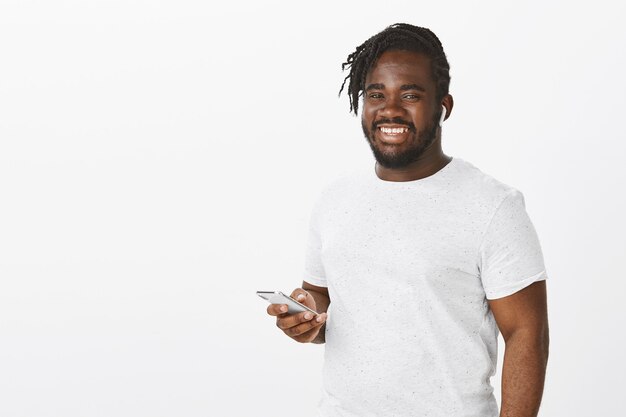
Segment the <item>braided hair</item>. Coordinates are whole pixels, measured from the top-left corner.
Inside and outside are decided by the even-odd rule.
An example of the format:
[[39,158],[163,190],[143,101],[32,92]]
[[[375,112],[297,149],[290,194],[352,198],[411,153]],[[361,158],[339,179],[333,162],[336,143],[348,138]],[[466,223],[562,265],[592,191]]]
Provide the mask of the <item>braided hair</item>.
[[358,47],[347,57],[347,61],[342,64],[342,71],[349,67],[349,73],[343,81],[339,94],[344,90],[344,85],[348,82],[347,94],[350,100],[350,111],[354,111],[355,115],[358,115],[359,97],[365,89],[365,79],[368,73],[382,53],[391,50],[404,50],[422,53],[430,58],[432,75],[436,85],[436,98],[438,102],[448,93],[450,80],[449,71],[450,67],[440,41],[436,35],[429,29],[402,23],[398,23],[387,27],[386,29],[371,37]]

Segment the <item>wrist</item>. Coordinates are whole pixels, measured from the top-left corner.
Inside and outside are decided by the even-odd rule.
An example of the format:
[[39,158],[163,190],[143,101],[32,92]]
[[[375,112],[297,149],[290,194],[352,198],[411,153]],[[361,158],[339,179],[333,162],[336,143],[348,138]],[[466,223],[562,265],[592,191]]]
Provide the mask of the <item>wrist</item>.
[[320,329],[317,336],[311,341],[311,343],[318,344],[324,344],[325,342],[325,335],[326,323],[324,323],[320,328]]

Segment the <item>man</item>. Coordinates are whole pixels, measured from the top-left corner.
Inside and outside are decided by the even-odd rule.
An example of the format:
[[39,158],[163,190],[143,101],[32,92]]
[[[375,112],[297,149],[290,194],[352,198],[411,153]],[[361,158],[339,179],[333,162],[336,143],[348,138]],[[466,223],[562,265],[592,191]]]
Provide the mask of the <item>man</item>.
[[498,410],[490,380],[496,368],[498,328],[506,343],[503,368],[501,417],[530,417],[538,414],[548,355],[548,332],[544,260],[536,232],[526,212],[522,192],[485,174],[465,160],[443,154],[441,143],[441,123],[451,115],[454,101],[448,91],[450,79],[448,62],[439,39],[429,29],[396,23],[361,44],[342,67],[350,69],[340,93],[347,81],[351,108],[358,115],[359,101],[362,97],[362,129],[376,159],[375,169],[343,176],[326,187],[312,210],[303,285],[290,295],[320,313],[315,317],[309,313],[287,314],[284,305],[272,304],[267,309],[284,333],[299,342],[325,343],[323,399],[319,403],[320,417],[418,417],[498,417]]

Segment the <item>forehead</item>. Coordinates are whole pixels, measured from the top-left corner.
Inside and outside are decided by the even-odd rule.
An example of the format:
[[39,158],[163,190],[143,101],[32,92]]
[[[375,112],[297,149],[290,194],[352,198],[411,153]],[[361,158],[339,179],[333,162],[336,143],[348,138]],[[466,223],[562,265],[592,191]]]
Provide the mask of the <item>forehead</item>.
[[430,86],[434,86],[434,82],[431,77],[430,58],[423,54],[411,51],[401,50],[385,51],[378,59],[368,73],[365,82],[366,86],[372,83],[381,83],[386,85],[413,83],[417,83],[425,87]]

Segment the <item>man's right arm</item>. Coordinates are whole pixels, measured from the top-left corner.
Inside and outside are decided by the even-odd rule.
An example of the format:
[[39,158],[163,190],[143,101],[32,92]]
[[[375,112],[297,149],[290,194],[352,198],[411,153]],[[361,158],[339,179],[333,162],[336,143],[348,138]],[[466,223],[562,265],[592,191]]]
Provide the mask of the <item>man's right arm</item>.
[[[327,287],[321,287],[313,285],[303,280],[302,288],[308,292],[314,298],[316,305],[316,309],[318,313],[328,312],[327,311],[330,303],[330,299]],[[320,329],[318,336],[310,343],[321,344],[325,343],[325,338],[326,322]]]

